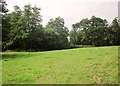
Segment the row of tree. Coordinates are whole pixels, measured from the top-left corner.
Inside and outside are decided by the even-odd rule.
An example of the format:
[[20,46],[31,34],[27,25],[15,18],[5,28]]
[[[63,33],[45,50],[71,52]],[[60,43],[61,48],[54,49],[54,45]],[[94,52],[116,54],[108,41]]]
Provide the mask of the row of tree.
[[116,45],[120,45],[120,29],[119,22],[117,18],[114,19],[110,25],[108,23],[106,19],[103,19],[93,16],[92,15],[91,19],[86,18],[86,19],[81,20],[81,21],[76,23],[72,25],[73,28],[70,33],[71,43],[77,45],[88,45],[101,46]]
[[3,51],[8,50],[14,50],[12,49],[19,50],[25,50],[29,51],[38,50],[46,50],[61,49],[70,48],[72,44],[73,45],[92,45],[96,46],[113,45],[120,45],[120,40],[119,42],[120,36],[120,27],[118,23],[118,19],[116,17],[113,21],[111,25],[108,24],[107,20],[95,17],[96,16],[91,17],[91,19],[86,18],[79,22],[72,25],[73,29],[69,32],[68,28],[64,26],[64,19],[60,17],[58,17],[54,19],[50,19],[50,20],[44,28],[42,25],[42,17],[40,13],[41,9],[35,6],[33,7],[30,5],[25,5],[23,10],[21,10],[19,6],[14,6],[14,11],[10,13],[6,13],[9,11],[5,8],[6,2],[2,3],[2,8],[3,8],[1,12],[2,12],[2,49]]
[[35,6],[33,7],[30,5],[25,5],[23,10],[21,10],[19,6],[14,6],[14,11],[10,13],[7,13],[3,15],[2,26],[2,47],[3,51],[6,50],[10,49],[27,50],[45,50],[58,49],[67,48],[68,44],[68,38],[67,40],[68,34],[68,30],[64,25],[64,19],[59,17],[55,18],[56,19],[51,19],[45,27],[43,27],[41,23],[42,21],[41,14],[40,16],[40,11],[41,9]]

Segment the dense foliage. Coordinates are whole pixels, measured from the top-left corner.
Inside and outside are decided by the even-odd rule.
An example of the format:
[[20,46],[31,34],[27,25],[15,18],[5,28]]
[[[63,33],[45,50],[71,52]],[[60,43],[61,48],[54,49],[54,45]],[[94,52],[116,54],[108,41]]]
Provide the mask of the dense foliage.
[[4,13],[8,12],[8,8],[7,10],[6,5],[7,5],[5,1],[1,0],[0,1],[0,52],[2,49],[1,45],[2,47],[2,35],[1,37],[2,33],[2,18]]
[[3,22],[2,35],[3,39],[2,41],[3,47],[2,45],[3,51],[6,50],[11,49],[11,50],[15,49],[20,50],[31,50],[29,51],[38,50],[43,50],[60,49],[67,48],[68,44],[68,38],[67,40],[68,34],[68,30],[64,25],[64,19],[59,17],[54,19],[50,19],[50,20],[46,26],[47,27],[43,27],[41,23],[42,23],[42,20],[40,12],[41,9],[35,6],[33,7],[30,6],[32,5],[25,5],[24,8],[24,10],[21,10],[19,6],[14,6],[14,11],[12,13],[8,13],[3,16]]
[[120,45],[120,27],[118,21],[118,20],[116,17],[113,21],[111,25],[109,25],[106,19],[103,19],[93,16],[92,15],[91,19],[85,18],[87,19],[84,19],[79,22],[72,25],[73,29],[70,31],[70,35],[71,43],[75,45],[89,45],[100,46],[115,45]]
[[84,19],[79,22],[72,25],[73,29],[69,32],[68,28],[64,26],[64,19],[60,17],[58,17],[54,19],[50,19],[50,20],[44,28],[42,25],[42,17],[40,13],[41,9],[35,6],[33,7],[30,5],[25,5],[22,11],[19,6],[14,6],[14,11],[10,13],[8,13],[8,11],[6,7],[5,8],[6,3],[5,2],[1,2],[2,4],[2,8],[3,8],[1,12],[2,12],[2,49],[3,51],[8,50],[24,50],[29,51],[44,50],[63,49],[67,48],[71,48],[71,45],[91,45],[95,46],[114,45],[120,45],[120,40],[119,42],[120,36],[120,27],[118,23],[118,19],[116,17],[113,21],[111,25],[108,24],[107,20],[95,17],[96,16],[92,16],[91,19],[85,18],[87,19]]

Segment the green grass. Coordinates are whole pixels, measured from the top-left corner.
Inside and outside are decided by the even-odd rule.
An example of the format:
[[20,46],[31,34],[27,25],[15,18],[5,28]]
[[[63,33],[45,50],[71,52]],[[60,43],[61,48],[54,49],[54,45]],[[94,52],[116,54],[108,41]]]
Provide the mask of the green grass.
[[41,52],[8,52],[2,53],[3,57],[2,61],[2,65],[3,69],[2,70],[2,74],[3,84],[118,84],[118,47],[116,46],[112,46],[114,47],[110,47],[82,48],[72,49],[64,50],[60,50]]

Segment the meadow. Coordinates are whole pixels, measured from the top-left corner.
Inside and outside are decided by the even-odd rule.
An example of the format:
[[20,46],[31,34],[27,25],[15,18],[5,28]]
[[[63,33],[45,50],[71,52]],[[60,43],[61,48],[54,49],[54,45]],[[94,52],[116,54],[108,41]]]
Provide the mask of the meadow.
[[113,46],[111,47],[101,47],[81,48],[72,49],[60,50],[48,51],[36,52],[3,52],[2,55],[2,83],[5,84],[118,84],[118,46]]

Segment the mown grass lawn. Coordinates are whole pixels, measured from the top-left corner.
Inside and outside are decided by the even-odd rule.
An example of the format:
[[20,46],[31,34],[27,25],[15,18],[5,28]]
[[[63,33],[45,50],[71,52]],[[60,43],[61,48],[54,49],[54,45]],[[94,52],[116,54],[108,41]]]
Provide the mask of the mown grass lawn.
[[118,47],[116,46],[112,46],[114,47],[104,47],[82,48],[63,50],[48,51],[42,52],[6,52],[2,53],[3,57],[2,62],[2,74],[3,84],[95,84],[93,83],[102,84],[118,84]]

